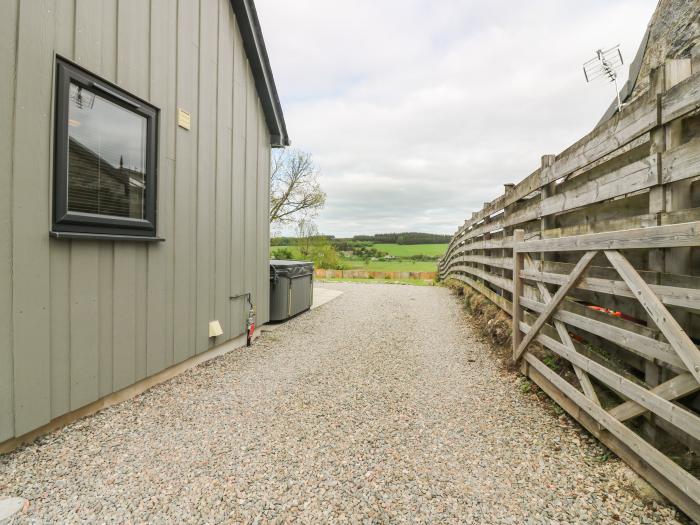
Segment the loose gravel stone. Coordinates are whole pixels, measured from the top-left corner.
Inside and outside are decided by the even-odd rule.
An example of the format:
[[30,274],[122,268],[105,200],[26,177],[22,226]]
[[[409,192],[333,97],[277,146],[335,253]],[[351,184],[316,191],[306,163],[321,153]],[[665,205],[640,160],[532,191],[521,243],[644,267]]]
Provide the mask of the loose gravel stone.
[[444,288],[342,283],[322,285],[345,292],[339,298],[264,335],[251,348],[238,350],[198,367],[138,397],[80,421],[0,459],[0,492],[31,502],[19,522],[282,523],[293,522],[393,523],[397,522],[490,523],[678,523],[675,508],[640,497],[630,480],[630,470],[617,459],[609,459],[603,448],[567,417],[556,418],[521,388],[521,379],[501,369],[490,349],[468,328],[457,300]]

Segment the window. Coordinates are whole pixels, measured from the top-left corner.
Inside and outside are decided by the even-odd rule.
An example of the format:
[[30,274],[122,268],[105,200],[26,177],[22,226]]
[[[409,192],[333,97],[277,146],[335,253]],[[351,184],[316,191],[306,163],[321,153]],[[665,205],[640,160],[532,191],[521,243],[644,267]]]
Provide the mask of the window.
[[58,58],[57,67],[53,229],[52,234],[57,237],[99,237],[116,238],[126,236],[143,239],[156,239],[156,144],[158,112],[156,108],[73,64]]

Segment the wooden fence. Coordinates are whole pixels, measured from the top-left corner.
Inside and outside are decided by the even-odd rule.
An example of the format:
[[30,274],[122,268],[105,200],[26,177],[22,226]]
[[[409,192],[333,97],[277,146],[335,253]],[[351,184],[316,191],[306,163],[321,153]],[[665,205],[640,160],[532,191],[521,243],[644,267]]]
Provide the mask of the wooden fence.
[[520,370],[540,386],[572,416],[692,518],[700,523],[700,348],[700,157],[700,72],[692,72],[691,60],[675,60],[652,72],[649,93],[625,106],[622,111],[560,154],[543,156],[541,167],[517,185],[507,185],[503,194],[474,214],[457,231],[438,266],[441,279],[459,280],[513,316],[513,358],[520,363]]
[[377,271],[355,270],[343,270],[321,269],[315,269],[315,277],[322,279],[326,278],[349,279],[372,279],[411,280],[433,280],[437,277],[437,272],[416,272],[394,271]]

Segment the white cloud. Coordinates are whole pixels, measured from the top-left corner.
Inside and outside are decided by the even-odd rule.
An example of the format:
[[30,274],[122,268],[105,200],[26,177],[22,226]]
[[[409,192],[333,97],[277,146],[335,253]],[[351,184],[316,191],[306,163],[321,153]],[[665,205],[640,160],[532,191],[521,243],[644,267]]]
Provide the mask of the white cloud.
[[327,206],[318,218],[320,231],[338,235],[414,230],[450,233],[484,202],[499,196],[503,183],[520,181],[538,166],[541,154],[557,153],[592,129],[613,98],[612,87],[603,83],[586,85],[580,65],[594,54],[596,48],[621,43],[626,60],[632,60],[657,0],[594,0],[582,3],[571,0],[494,1],[458,0],[294,0],[257,0],[257,6],[293,145],[313,154],[322,171],[322,184],[328,195]]

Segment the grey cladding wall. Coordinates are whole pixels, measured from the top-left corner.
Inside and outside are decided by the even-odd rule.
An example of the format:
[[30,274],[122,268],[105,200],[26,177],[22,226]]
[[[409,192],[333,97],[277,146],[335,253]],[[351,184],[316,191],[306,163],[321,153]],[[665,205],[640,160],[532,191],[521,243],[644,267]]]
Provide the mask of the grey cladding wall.
[[[237,24],[229,0],[6,0],[0,4],[0,165],[0,441],[19,436],[65,414],[242,333],[247,311],[242,293],[251,292],[258,309],[258,324],[268,320],[268,225],[270,136]],[[158,233],[166,242],[156,243],[49,239],[52,166],[55,55],[64,56],[160,108],[158,203]],[[178,106],[192,113],[191,131],[176,126]],[[215,341],[208,338],[208,321],[219,319],[225,333]]]

